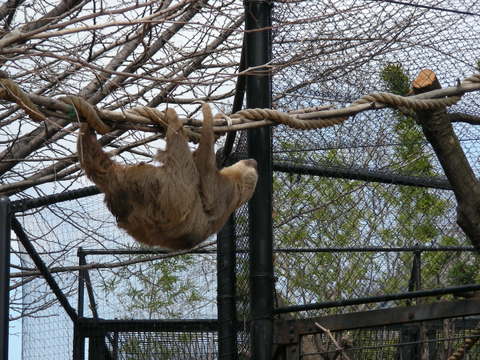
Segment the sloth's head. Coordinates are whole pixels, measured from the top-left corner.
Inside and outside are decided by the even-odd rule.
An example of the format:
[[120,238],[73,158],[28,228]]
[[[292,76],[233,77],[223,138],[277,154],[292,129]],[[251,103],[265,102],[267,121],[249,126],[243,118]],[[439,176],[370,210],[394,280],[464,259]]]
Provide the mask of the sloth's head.
[[240,191],[240,197],[238,206],[239,206],[247,202],[252,196],[254,192],[258,177],[257,166],[256,160],[252,159],[248,159],[244,160],[241,160],[234,164],[228,167],[223,168],[220,173],[228,178],[234,182],[237,186]]

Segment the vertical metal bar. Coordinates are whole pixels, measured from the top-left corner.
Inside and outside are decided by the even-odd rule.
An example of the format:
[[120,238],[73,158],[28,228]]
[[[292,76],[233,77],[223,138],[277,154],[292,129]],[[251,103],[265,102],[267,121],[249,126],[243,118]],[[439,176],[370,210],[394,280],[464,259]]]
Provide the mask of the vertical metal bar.
[[[76,322],[74,325],[74,329],[73,360],[85,360],[85,338],[78,329]],[[77,308],[78,316],[83,318],[84,312],[85,274],[86,270],[79,269],[78,288],[78,301]],[[79,258],[79,265],[81,266],[86,264],[85,254],[82,247],[79,247],[77,254]]]
[[9,321],[9,286],[10,264],[10,248],[11,216],[10,201],[8,197],[0,196],[0,360],[8,360]]
[[[246,77],[243,75],[239,75],[237,79],[235,91],[235,95],[233,101],[232,109],[232,113],[242,110],[245,95],[246,85]],[[222,166],[228,161],[228,158],[231,154],[234,144],[236,136],[236,132],[232,131],[228,132],[226,138],[222,153]],[[239,72],[243,72],[246,68],[246,41],[244,36],[242,44],[242,48],[239,68]]]
[[[273,324],[273,255],[272,212],[272,127],[263,127],[256,129],[249,130],[247,139],[249,156],[257,160],[259,175],[259,179],[255,193],[249,204],[250,234],[250,269],[251,327],[250,332],[252,359],[259,360],[270,360],[272,356]],[[270,108],[272,104],[271,83],[271,76],[268,68],[260,67],[271,60],[271,14],[272,8],[271,1],[246,0],[245,4],[246,18],[246,62],[247,68],[256,68],[247,75],[247,108]]]
[[422,286],[421,271],[421,258],[422,252],[420,251],[415,251],[414,254],[414,261],[416,270],[415,279],[416,287],[416,291],[421,290]]
[[[90,308],[94,319],[98,320],[99,318],[92,285],[88,270],[81,269],[79,279],[79,290],[78,317],[84,317],[84,291],[86,286],[89,301],[89,308]],[[85,342],[86,344],[85,336],[77,331],[74,335],[74,359],[85,359]],[[105,359],[110,359],[113,355],[110,354],[104,337],[101,342],[95,341],[97,347],[103,346],[102,350],[105,355]],[[87,264],[86,260],[86,256],[81,246],[78,251],[79,261],[79,265],[83,266]],[[106,334],[112,344],[114,343],[109,334]],[[89,349],[90,347],[90,341],[89,343]]]
[[[80,269],[79,271],[78,286],[78,301],[77,308],[79,318],[84,316],[84,301],[85,279],[85,270]],[[83,248],[79,246],[78,250],[77,255],[79,258],[79,265],[80,267],[86,264],[85,255],[83,252]]]
[[[234,360],[238,358],[237,327],[236,286],[236,249],[237,247],[235,225],[235,215],[233,214],[222,229],[217,236],[217,302],[219,329],[218,332],[218,355],[220,359],[230,359]],[[232,108],[232,114],[242,109],[245,94],[246,80],[245,76],[241,75],[237,79],[235,95]],[[235,140],[235,132],[229,132],[224,146],[222,164],[218,165],[226,166],[229,162],[229,157],[232,151]],[[245,71],[246,63],[246,44],[245,39],[243,39],[239,72]]]
[[113,342],[112,346],[113,348],[112,352],[113,360],[118,360],[119,352],[118,353],[119,339],[119,334],[118,332],[114,332]]
[[[400,334],[401,342],[407,344],[398,348],[400,352],[398,355],[400,359],[420,359],[422,352],[421,350],[422,346],[421,342],[422,340],[422,324],[415,325],[403,326]],[[416,249],[412,262],[411,275],[409,281],[408,291],[411,292],[420,290],[421,284],[421,268],[420,270],[421,262],[421,251]],[[407,305],[411,305],[413,299],[416,305],[421,301],[419,298],[407,299]],[[415,247],[420,246],[417,243]]]
[[[417,250],[412,254],[414,254],[413,261],[412,259],[412,264],[411,273],[408,285],[408,292],[411,292],[420,290],[420,286],[421,286],[420,282],[420,278],[421,274],[420,275],[421,257],[421,251]],[[412,304],[412,299],[407,299],[406,304],[407,302],[407,306]],[[417,302],[417,298],[413,301]]]
[[74,360],[84,360],[85,358],[85,339],[84,335],[80,330],[79,321],[75,322],[74,323],[73,345],[72,358]]
[[219,328],[218,333],[218,353],[219,359],[229,359],[233,360],[238,358],[237,344],[236,307],[235,297],[236,291],[236,260],[235,223],[234,218],[232,215],[217,236],[217,303]]
[[92,313],[94,319],[99,319],[98,310],[95,299],[94,292],[91,280],[89,274],[88,270],[85,270],[84,276],[85,278],[85,283],[89,300],[89,307]]

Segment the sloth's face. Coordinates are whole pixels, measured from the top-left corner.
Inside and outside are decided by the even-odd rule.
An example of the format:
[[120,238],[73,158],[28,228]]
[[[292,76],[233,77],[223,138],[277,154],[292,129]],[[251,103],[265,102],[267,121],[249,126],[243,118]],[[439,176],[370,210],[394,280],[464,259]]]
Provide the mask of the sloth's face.
[[242,160],[241,162],[244,167],[243,178],[244,190],[248,196],[248,200],[253,194],[258,178],[257,164],[256,160],[252,159],[248,159],[246,160]]
[[246,203],[253,195],[258,178],[257,166],[257,162],[253,159],[246,159],[238,162],[233,165],[223,169],[222,170],[225,174],[236,182],[240,190],[240,205]]

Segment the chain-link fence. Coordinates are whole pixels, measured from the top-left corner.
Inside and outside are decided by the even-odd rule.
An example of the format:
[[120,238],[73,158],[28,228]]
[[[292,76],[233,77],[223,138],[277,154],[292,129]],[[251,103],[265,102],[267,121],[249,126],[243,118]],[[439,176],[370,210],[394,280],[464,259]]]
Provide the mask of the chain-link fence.
[[[210,319],[215,324],[216,310],[215,252],[207,249],[199,253],[176,257],[170,257],[160,250],[140,250],[136,245],[132,248],[130,239],[116,227],[114,220],[103,206],[101,196],[93,196],[59,203],[22,215],[23,227],[45,263],[54,265],[50,270],[71,305],[78,311],[78,315],[98,319],[124,319],[128,327],[123,331],[105,331],[109,351],[120,359],[155,359],[162,354],[162,358],[209,359],[217,353],[217,329],[201,330],[190,329],[190,323],[196,319]],[[74,341],[73,324],[43,279],[32,277],[22,285],[22,294],[18,299],[12,298],[12,303],[22,303],[23,326],[22,335],[22,359],[71,358]],[[129,319],[156,321],[168,319],[174,323],[177,318],[180,327],[170,331],[129,323]],[[76,251],[71,251],[68,255],[57,258],[54,250],[76,242],[83,247]],[[86,234],[83,230],[84,222],[89,219],[80,218],[83,211],[98,219],[97,225],[90,224],[91,233]],[[21,269],[31,269],[34,263],[23,249],[21,253]],[[88,340],[86,349],[97,349]],[[49,244],[50,248],[38,248],[39,244]],[[79,289],[79,273],[82,268],[83,274]],[[46,234],[46,237],[38,238],[36,234]],[[59,219],[58,212],[66,215]],[[182,325],[182,319],[188,319],[186,323]]]
[[[317,303],[327,303],[421,290],[435,289],[478,282],[478,257],[469,249],[470,243],[456,223],[456,201],[433,150],[413,116],[391,109],[364,112],[335,127],[311,131],[300,131],[277,126],[274,132],[274,238],[275,248],[289,250],[276,252],[274,258],[277,307]],[[273,44],[273,95],[275,108],[285,111],[318,107],[342,107],[369,93],[380,92],[408,95],[411,83],[422,69],[433,69],[443,86],[450,86],[477,71],[480,51],[477,45],[478,29],[475,24],[480,8],[476,2],[421,2],[363,1],[357,2],[300,1],[274,3]],[[399,348],[413,341],[407,335],[409,326],[356,331],[350,334],[358,340],[356,350],[348,353],[351,359],[445,358],[474,326],[473,321],[467,328],[451,327],[447,336],[442,327],[428,326],[429,338],[421,340],[429,344],[430,357],[420,357],[419,352],[407,356]],[[453,125],[463,149],[475,173],[479,174],[479,131],[475,125],[460,122]],[[314,310],[291,315],[299,318],[411,305],[413,301],[404,299]],[[335,348],[325,335],[307,338],[315,349],[303,350],[304,359],[335,359]],[[478,95],[473,93],[463,97],[459,104],[450,108],[448,114],[478,115]],[[431,339],[440,337],[443,330],[443,339],[434,344]],[[436,251],[414,251],[422,248]],[[411,328],[418,332],[422,325]],[[470,358],[476,358],[475,349]]]
[[[303,131],[275,126],[273,142],[273,197],[275,292],[276,308],[347,300],[477,283],[479,261],[462,231],[456,223],[456,201],[434,152],[412,114],[392,109],[364,111],[341,125],[320,130]],[[407,95],[412,81],[423,68],[433,69],[443,86],[451,85],[477,71],[480,58],[478,19],[480,8],[476,1],[364,1],[278,1],[274,3],[273,22],[273,108],[286,111],[315,107],[341,107],[366,94],[381,91]],[[117,227],[101,203],[101,195],[79,200],[60,203],[22,214],[22,223],[45,263],[63,270],[53,274],[73,306],[77,306],[78,247],[107,250],[101,254],[86,253],[95,310],[84,296],[85,316],[109,319],[216,319],[215,256],[210,252],[169,258],[143,253],[110,254],[107,249],[139,250]],[[477,325],[477,320],[470,318],[387,326],[380,328],[332,333],[350,359],[400,359],[418,356],[428,350],[430,358],[446,357]],[[22,290],[12,301],[21,316],[29,316],[23,322],[24,359],[67,358],[71,352],[72,336],[60,306],[51,306],[55,302],[42,281],[31,273],[32,265],[20,248],[17,253],[23,260],[13,276],[23,279]],[[108,331],[108,349],[126,359],[175,358],[216,358],[216,332],[149,332],[139,327],[131,330]],[[237,290],[238,354],[250,356],[248,322],[250,318],[248,237],[249,233],[247,206],[238,209],[235,218]],[[449,108],[449,114],[470,115],[472,122],[455,122],[454,127],[466,156],[475,172],[479,174],[479,131],[476,125],[478,96],[475,92],[463,96],[458,104]],[[304,336],[300,353],[303,358],[334,359],[338,352],[332,339],[325,334]],[[290,316],[301,318],[414,304],[414,300],[402,299],[304,311]],[[195,85],[200,86],[208,73],[238,65],[233,54],[222,64],[222,57],[210,61],[196,76]],[[178,87],[172,86],[156,96],[140,91],[136,101],[157,104]],[[239,32],[232,31],[231,40],[221,51],[230,55],[240,49]],[[243,7],[227,6],[220,18],[225,20],[242,11]],[[246,154],[246,139],[243,133],[235,156]],[[221,85],[230,84],[231,78],[222,81],[214,74],[207,78]],[[221,109],[229,109],[230,97],[221,95]],[[113,108],[123,107],[130,97],[125,93]],[[138,155],[149,159],[154,150],[149,147]],[[29,177],[12,171],[11,177],[19,181]],[[196,93],[182,84],[180,95]],[[185,64],[193,58],[192,54],[182,54]],[[63,161],[63,149],[58,144],[57,155]],[[479,354],[474,347],[469,354],[472,359]],[[155,86],[149,84],[141,87],[147,92]],[[210,85],[206,99],[216,91]],[[29,162],[27,173],[36,174]],[[452,296],[443,294],[441,300],[451,300]],[[66,181],[77,180],[63,173]],[[427,303],[439,300],[429,297]],[[108,103],[117,101],[113,95]],[[459,294],[464,297],[477,294]]]
[[[478,319],[459,318],[440,321],[430,321],[407,325],[396,325],[360,330],[342,331],[329,334],[306,335],[302,337],[300,359],[307,359],[370,360],[396,359],[400,360],[415,359],[447,359],[462,343],[465,338],[472,335],[472,329],[478,326]],[[480,355],[478,348],[473,348],[463,359],[477,359]]]

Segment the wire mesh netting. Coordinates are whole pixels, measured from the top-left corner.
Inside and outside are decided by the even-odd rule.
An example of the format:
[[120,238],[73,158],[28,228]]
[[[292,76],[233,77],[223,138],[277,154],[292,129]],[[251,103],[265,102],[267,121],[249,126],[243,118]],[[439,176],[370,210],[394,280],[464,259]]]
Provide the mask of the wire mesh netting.
[[132,332],[110,333],[109,336],[112,340],[109,348],[116,359],[141,360],[170,359],[190,360],[199,359],[203,359],[207,360],[217,358],[217,334],[205,332],[184,332],[180,333],[166,332],[145,332],[132,329]]
[[[240,325],[238,329],[238,354],[248,354],[250,351],[250,347],[248,327],[247,323],[250,319],[250,296],[249,259],[249,255],[247,251],[237,251],[240,250],[245,250],[249,249],[250,226],[248,215],[248,206],[244,205],[234,213],[235,229],[235,241],[237,250],[236,257],[236,301],[237,319]],[[247,147],[247,136],[246,132],[241,132],[236,146],[234,155],[241,157],[245,157],[248,152]]]
[[[215,253],[192,254],[171,258],[162,258],[162,253],[109,255],[107,249],[131,251],[139,250],[139,246],[118,229],[113,218],[106,210],[102,202],[102,194],[74,201],[69,201],[50,206],[22,216],[23,226],[46,264],[55,264],[52,270],[55,279],[73,307],[77,309],[78,295],[78,246],[82,245],[86,254],[87,266],[93,267],[88,271],[95,307],[90,302],[86,287],[83,298],[84,316],[89,317],[98,316],[105,319],[183,319],[216,318],[216,308]],[[23,360],[32,359],[70,358],[72,353],[73,335],[73,324],[43,279],[31,278],[22,285],[22,293],[11,299],[18,307],[23,318],[22,343]],[[148,336],[141,332],[119,336],[117,353],[127,359],[155,359],[149,356],[148,349],[154,354],[163,351],[175,358],[175,351],[184,358],[204,358],[216,352],[216,333],[201,333],[179,332],[175,333],[157,332]],[[24,251],[19,251],[22,270],[32,269],[33,263]],[[138,349],[137,357],[125,354],[135,351],[132,344],[136,338]],[[107,252],[97,255],[88,255],[88,248]],[[55,268],[69,267],[70,271],[55,272]],[[89,233],[84,232],[84,222],[94,221],[88,225]],[[152,339],[157,339],[157,347],[151,347]],[[69,253],[63,254],[65,247],[70,247]],[[39,246],[48,243],[48,249]],[[46,234],[39,239],[36,234]],[[65,216],[58,217],[59,212]],[[91,215],[85,218],[84,213]],[[55,256],[60,252],[63,256]]]
[[[406,325],[387,326],[378,328],[333,332],[329,334],[304,335],[301,340],[301,347],[300,358],[307,360],[323,359],[354,360],[373,360],[394,359],[398,360],[419,359],[447,359],[463,342],[466,337],[472,337],[472,331],[478,324],[478,319],[466,318],[459,318],[440,321],[430,321]],[[480,355],[479,347],[473,347],[463,359],[477,359]]]
[[[477,283],[479,259],[470,251],[420,251],[420,274],[411,285],[416,246],[445,247],[470,245],[456,223],[456,200],[446,187],[443,170],[413,116],[391,109],[363,112],[341,125],[316,131],[300,131],[278,126],[273,129],[274,168],[287,165],[288,169],[274,172],[274,257],[277,307]],[[480,57],[478,19],[480,5],[475,1],[353,1],[298,1],[275,1],[273,17],[273,100],[275,109],[286,111],[321,106],[340,107],[370,92],[384,91],[406,95],[414,78],[422,68],[432,69],[445,87],[478,71]],[[128,104],[156,104],[173,100],[185,114],[193,113],[189,98],[218,99],[218,109],[229,109],[241,44],[243,7],[237,3],[216,1],[214,5],[173,9],[153,33],[157,38],[176,30],[166,25],[189,24],[186,32],[152,47],[141,40],[122,64],[140,77],[132,79],[119,72],[110,87],[122,90],[102,96],[109,86],[99,86],[97,69],[78,70],[78,64],[96,61],[91,52],[96,38],[112,38],[116,33],[90,33],[77,43],[74,51],[62,41],[34,43],[36,63],[14,58],[10,66],[26,88],[51,96],[80,91],[88,81],[92,82],[86,92],[108,109],[122,109]],[[216,318],[215,258],[214,254],[193,254],[165,259],[143,254],[121,255],[87,255],[87,263],[103,264],[89,271],[99,317],[123,319]],[[53,274],[74,307],[77,300],[77,247],[100,249],[139,249],[117,226],[102,204],[101,195],[85,199],[62,203],[22,214],[22,223],[47,266],[65,268]],[[21,261],[15,265],[15,289],[11,304],[19,317],[24,317],[23,336],[24,359],[68,358],[71,353],[71,324],[46,287],[21,249],[15,250]],[[337,340],[344,343],[353,359],[403,359],[428,349],[431,358],[447,355],[477,324],[477,320],[465,319],[335,333]],[[70,158],[75,154],[73,128],[67,129],[44,148],[32,147],[23,155],[28,160],[1,180],[3,189],[24,198],[66,189],[80,183]],[[124,359],[176,358],[216,358],[216,333],[180,333],[137,331],[110,334]],[[249,356],[248,323],[250,313],[248,253],[237,253],[237,317],[240,324],[239,353]],[[471,123],[457,122],[453,125],[469,162],[478,176],[479,129]],[[150,161],[157,147],[146,142],[128,155],[130,142],[146,140],[146,136],[122,132],[112,148],[121,149],[125,162]],[[336,350],[326,335],[305,338],[302,355],[305,359],[334,357]],[[1,119],[4,134],[13,143],[30,138],[35,122],[26,119],[24,128],[12,130],[17,110],[6,107]],[[459,104],[449,108],[449,115],[466,114],[478,123],[478,94],[465,94]],[[236,248],[248,249],[249,224],[246,205],[236,212]],[[300,313],[300,317],[406,305],[407,300]],[[128,33],[134,30],[134,37],[144,37],[140,27],[118,32],[118,45],[114,41],[97,64],[104,65]],[[40,47],[61,52],[51,63],[44,62]],[[66,70],[61,76],[80,79],[77,84],[60,83],[57,68]],[[359,251],[359,247],[383,247],[397,250]],[[166,78],[180,72],[183,79],[164,84]],[[8,164],[18,161],[16,152],[4,155]],[[157,45],[163,51],[155,57],[148,52]],[[305,166],[322,176],[304,175]],[[85,316],[94,316],[85,299]],[[236,152],[245,153],[245,137]],[[476,347],[467,356],[479,357]],[[371,180],[357,180],[360,172]],[[55,180],[58,187],[43,184]],[[400,179],[411,186],[395,184]],[[56,124],[61,131],[66,123]]]
[[[420,271],[414,276],[414,246],[440,247],[471,246],[456,222],[456,201],[452,192],[438,185],[444,177],[443,170],[414,117],[396,110],[385,109],[358,114],[341,125],[316,131],[300,131],[278,126],[274,129],[274,161],[281,170],[274,173],[274,240],[276,248],[296,248],[298,252],[275,252],[276,306],[334,301],[444,287],[478,282],[478,257],[473,252],[431,251],[421,252]],[[276,108],[284,111],[323,106],[341,107],[368,93],[384,91],[407,96],[412,81],[423,68],[434,70],[443,86],[449,86],[477,71],[480,50],[476,44],[478,33],[476,22],[480,8],[475,1],[408,2],[370,1],[300,1],[274,3],[273,97]],[[475,320],[466,327],[451,325],[459,322],[447,320],[442,323],[364,330],[335,334],[350,359],[446,359],[476,325]],[[454,123],[454,130],[474,171],[478,176],[479,130],[471,124]],[[304,337],[303,359],[341,359],[335,346],[325,334]],[[289,316],[306,317],[406,305],[411,302],[402,300],[304,312]],[[448,110],[451,115],[459,113],[478,116],[478,95],[474,93],[463,97],[460,103]],[[472,12],[470,15],[433,9],[429,6]],[[395,185],[403,179],[410,185],[421,184],[428,187]],[[385,247],[388,251],[363,251],[374,247]],[[478,347],[469,352],[472,359],[478,357]],[[370,181],[358,181],[359,174],[364,175]]]
[[[408,291],[414,253],[400,250],[417,246],[466,246],[470,244],[456,223],[456,202],[452,192],[445,189],[394,185],[404,175],[408,181],[425,180],[425,184],[435,187],[434,181],[444,178],[444,173],[433,151],[413,117],[395,110],[386,109],[361,113],[342,125],[315,131],[299,131],[277,126],[274,133],[274,162],[290,164],[290,171],[274,172],[274,238],[276,248],[306,248],[305,252],[277,253],[275,257],[276,291],[279,304],[304,304]],[[385,91],[407,96],[411,82],[422,68],[434,70],[443,86],[454,85],[456,81],[476,72],[480,51],[476,44],[476,16],[432,9],[428,6],[479,12],[480,8],[476,2],[441,1],[437,2],[409,2],[405,4],[383,1],[341,2],[320,1],[276,2],[274,9],[274,29],[273,62],[276,66],[273,81],[273,97],[277,109],[290,110],[323,106],[341,106],[369,93]],[[427,289],[478,282],[475,269],[479,260],[470,252],[422,252],[420,288]],[[462,147],[474,170],[478,175],[479,129],[469,124],[459,123],[454,125]],[[458,105],[448,110],[478,116],[478,94],[465,96]],[[376,247],[399,248],[398,252],[336,252],[335,248]],[[327,172],[337,178],[302,175],[295,170],[306,166],[318,173]],[[352,180],[359,173],[370,175],[371,182]],[[319,248],[332,248],[331,252],[308,252]],[[351,311],[356,308],[343,308],[334,312]],[[361,305],[361,310],[377,305]]]
[[[70,358],[72,353],[73,331],[72,322],[65,313],[63,309],[55,300],[49,289],[44,282],[39,281],[33,283],[24,290],[25,295],[24,302],[26,310],[33,306],[37,307],[37,304],[40,300],[36,295],[42,298],[45,310],[36,310],[34,314],[24,317],[22,323],[22,339],[21,360],[27,360],[33,359],[38,360],[48,360],[53,358],[62,359],[66,359]],[[46,298],[45,294],[51,294]]]

